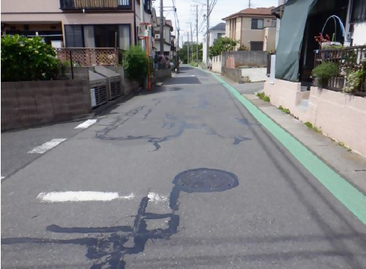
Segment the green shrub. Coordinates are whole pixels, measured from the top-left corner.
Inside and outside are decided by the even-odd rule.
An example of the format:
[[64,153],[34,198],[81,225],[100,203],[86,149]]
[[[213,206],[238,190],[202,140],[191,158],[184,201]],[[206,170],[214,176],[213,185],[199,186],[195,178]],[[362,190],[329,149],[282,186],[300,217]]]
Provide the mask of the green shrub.
[[146,52],[143,51],[141,47],[137,46],[132,46],[131,48],[124,53],[125,58],[124,61],[124,68],[126,76],[130,79],[141,82],[146,78],[147,74],[147,63]]
[[308,122],[306,122],[305,125],[310,129],[314,128],[313,127],[312,123]]
[[249,50],[248,47],[244,46],[246,45],[241,45],[238,49],[238,51],[248,51]]
[[361,70],[357,70],[359,71],[352,71],[347,74],[346,75],[345,85],[343,89],[344,92],[351,93],[360,88],[362,80],[363,75],[363,71]]
[[190,65],[194,67],[198,67],[199,65],[196,61],[192,61],[191,60]]
[[287,114],[291,114],[291,112],[288,108],[284,108],[281,104],[278,109],[282,111]]
[[263,92],[259,92],[261,93],[257,93],[257,96],[262,100],[266,102],[270,102],[270,97],[265,95],[265,93]]
[[318,80],[318,86],[325,87],[323,86],[327,86],[329,78],[338,76],[339,72],[339,66],[337,63],[326,61],[323,62],[315,68],[313,69],[312,73],[313,77],[317,78]]
[[56,56],[56,53],[52,46],[47,44],[39,37],[28,38],[17,35],[12,36],[6,35],[1,38],[1,55],[2,73],[1,75],[2,81],[22,81],[45,80],[50,80],[54,79],[58,76],[60,68],[60,63]]

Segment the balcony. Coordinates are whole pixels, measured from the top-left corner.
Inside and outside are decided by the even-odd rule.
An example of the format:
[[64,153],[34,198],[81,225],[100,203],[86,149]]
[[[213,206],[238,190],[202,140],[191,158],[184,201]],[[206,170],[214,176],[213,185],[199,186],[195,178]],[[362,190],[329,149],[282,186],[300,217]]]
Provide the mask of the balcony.
[[132,4],[132,0],[60,0],[60,9],[65,10],[83,10],[81,9],[90,10],[113,10],[117,9],[120,10],[127,9],[131,9],[132,7],[131,2]]

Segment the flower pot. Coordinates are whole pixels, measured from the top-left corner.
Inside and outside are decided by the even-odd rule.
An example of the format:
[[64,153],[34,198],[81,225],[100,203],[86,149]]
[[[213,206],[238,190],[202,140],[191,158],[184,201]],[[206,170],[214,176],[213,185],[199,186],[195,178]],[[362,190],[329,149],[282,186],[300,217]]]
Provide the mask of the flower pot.
[[322,43],[321,44],[321,48],[323,49],[330,48],[330,46],[342,46],[342,43],[338,42],[324,42]]

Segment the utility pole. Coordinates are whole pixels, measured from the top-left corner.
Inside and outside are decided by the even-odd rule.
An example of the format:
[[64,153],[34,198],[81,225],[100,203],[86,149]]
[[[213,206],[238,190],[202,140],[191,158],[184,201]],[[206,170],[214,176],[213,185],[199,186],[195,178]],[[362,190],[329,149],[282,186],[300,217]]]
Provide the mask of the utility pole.
[[[143,1],[141,0],[140,3],[140,26],[144,21],[144,8]],[[145,39],[140,40],[142,41],[142,48],[145,52],[146,49],[145,44],[145,42],[146,44]]]
[[[187,22],[187,24],[190,24],[190,42],[189,47],[190,45],[192,49],[191,50],[191,55],[193,56],[193,50],[194,52],[193,45],[193,35],[192,28],[192,24],[191,22]],[[188,36],[188,41],[189,39],[189,31],[187,32]],[[193,61],[193,57],[190,58],[192,58],[191,60]]]
[[187,41],[188,39],[187,46],[187,63],[188,65],[190,61],[189,60],[190,51],[189,38],[189,33],[187,30]]
[[[163,0],[160,0],[160,52],[163,56],[164,54],[164,22],[163,5]],[[142,3],[142,0],[141,1]]]
[[196,5],[196,43],[197,41],[196,46],[196,53],[197,51],[196,60],[198,64],[199,61],[199,51],[198,36],[198,5]]
[[206,15],[207,23],[207,29],[206,38],[207,36],[206,41],[206,52],[207,50],[206,61],[207,69],[209,69],[209,44],[210,40],[209,35],[209,26],[210,28],[209,24],[210,10],[210,5],[209,0],[207,0],[207,17]]
[[248,7],[251,8],[251,0],[249,0]]
[[[177,52],[177,57],[178,55],[179,50],[180,42],[179,44],[180,38],[180,30],[178,27],[177,32],[177,46],[176,50]],[[178,56],[177,58],[179,58]]]

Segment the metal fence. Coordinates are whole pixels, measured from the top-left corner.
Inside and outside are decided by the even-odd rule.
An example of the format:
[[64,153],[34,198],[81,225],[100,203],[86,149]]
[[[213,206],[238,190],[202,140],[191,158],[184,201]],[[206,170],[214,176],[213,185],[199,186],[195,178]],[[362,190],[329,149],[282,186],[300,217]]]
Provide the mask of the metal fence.
[[339,72],[339,76],[330,78],[328,82],[328,89],[338,91],[342,91],[345,85],[346,80],[345,76],[346,74],[346,70],[364,70],[362,75],[361,82],[359,87],[353,94],[357,95],[366,96],[366,46],[357,46],[353,47],[349,47],[341,49],[330,49],[316,50],[315,53],[314,68],[326,61],[338,63],[340,68]]
[[57,56],[61,62],[68,61],[73,62],[74,65],[87,67],[90,66],[113,66],[118,65],[120,56],[119,50],[114,48],[62,48],[60,49],[56,49]]

